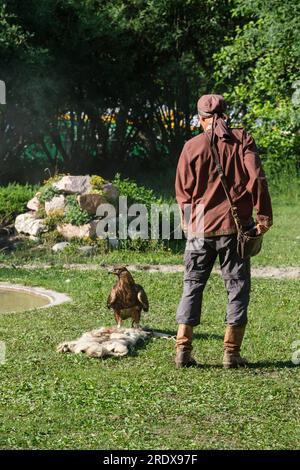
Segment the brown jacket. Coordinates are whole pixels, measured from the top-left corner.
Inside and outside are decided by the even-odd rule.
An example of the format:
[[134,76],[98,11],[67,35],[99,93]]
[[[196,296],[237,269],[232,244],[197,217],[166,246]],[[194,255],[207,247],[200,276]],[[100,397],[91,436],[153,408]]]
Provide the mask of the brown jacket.
[[[236,227],[230,210],[230,206],[221,183],[210,149],[207,138],[203,132],[185,143],[179,159],[177,170],[175,188],[177,201],[183,211],[186,204],[191,205],[193,219],[195,219],[195,207],[200,203],[204,205],[204,236],[223,235],[235,233]],[[245,226],[251,222],[253,208],[256,208],[256,221],[268,227],[272,226],[272,206],[265,174],[263,170],[254,139],[242,129],[231,129],[233,138],[229,141],[218,140],[217,145],[220,160],[233,201],[237,208],[238,215]]]

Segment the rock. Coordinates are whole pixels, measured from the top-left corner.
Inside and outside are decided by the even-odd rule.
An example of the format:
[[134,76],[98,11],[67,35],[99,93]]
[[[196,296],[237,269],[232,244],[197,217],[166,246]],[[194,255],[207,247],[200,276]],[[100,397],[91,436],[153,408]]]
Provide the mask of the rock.
[[27,213],[18,215],[15,220],[15,227],[18,233],[23,233],[31,235],[36,236],[43,232],[47,231],[47,228],[42,219],[37,219],[33,213],[29,212]]
[[59,225],[57,226],[57,230],[64,238],[68,240],[73,238],[77,238],[92,237],[96,235],[96,231],[97,221],[91,221],[90,223],[79,226],[77,226],[70,224],[65,224]]
[[82,246],[78,248],[79,252],[80,252],[85,255],[90,256],[96,253],[98,247],[94,246],[86,245],[88,246]]
[[33,211],[38,211],[41,206],[41,205],[37,196],[34,196],[27,204],[27,208]]
[[63,176],[57,183],[53,183],[53,187],[57,189],[62,192],[72,194],[81,194],[90,192],[92,188],[90,182],[90,175],[85,175],[83,176]]
[[85,193],[87,194],[82,194],[77,197],[77,199],[78,203],[81,208],[81,209],[86,210],[89,214],[94,215],[96,214],[97,209],[99,205],[103,203],[107,203],[107,201],[104,196],[101,195],[96,193]]
[[45,210],[47,215],[54,211],[64,209],[66,201],[64,196],[62,195],[61,195],[53,197],[50,201],[46,201],[45,204]]
[[102,188],[103,194],[105,197],[106,198],[111,201],[115,201],[118,199],[119,195],[119,191],[117,187],[110,183],[105,183]]
[[57,252],[62,251],[70,245],[70,243],[68,242],[60,242],[53,245],[52,250],[52,251]]
[[40,242],[40,238],[36,236],[32,235],[30,235],[29,238],[30,240],[36,243]]

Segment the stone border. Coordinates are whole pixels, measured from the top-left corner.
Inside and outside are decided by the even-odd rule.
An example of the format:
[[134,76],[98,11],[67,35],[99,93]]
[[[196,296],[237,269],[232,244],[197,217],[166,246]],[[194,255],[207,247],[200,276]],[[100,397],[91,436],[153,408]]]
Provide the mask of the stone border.
[[[36,287],[26,286],[18,284],[15,284],[7,282],[0,282],[0,290],[3,289],[20,292],[24,292],[30,294],[47,298],[49,302],[48,304],[38,307],[34,307],[23,311],[27,311],[48,308],[54,306],[59,305],[66,302],[70,302],[72,299],[68,295],[51,290],[46,289],[41,287]],[[14,313],[13,311],[7,313]],[[16,313],[22,313],[21,311]]]

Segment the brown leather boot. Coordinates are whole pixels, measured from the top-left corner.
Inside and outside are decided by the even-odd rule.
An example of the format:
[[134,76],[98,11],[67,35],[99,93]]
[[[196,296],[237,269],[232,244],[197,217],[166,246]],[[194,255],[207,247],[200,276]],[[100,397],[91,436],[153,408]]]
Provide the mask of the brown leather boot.
[[192,347],[193,327],[189,325],[183,324],[178,324],[178,330],[176,340],[176,355],[175,360],[176,368],[191,367],[197,367],[198,363],[191,356]]
[[245,330],[245,326],[237,327],[239,326],[227,326],[225,333],[224,340],[224,351],[223,366],[227,369],[231,368],[244,367],[248,364],[248,361],[240,356],[240,351],[244,335]]

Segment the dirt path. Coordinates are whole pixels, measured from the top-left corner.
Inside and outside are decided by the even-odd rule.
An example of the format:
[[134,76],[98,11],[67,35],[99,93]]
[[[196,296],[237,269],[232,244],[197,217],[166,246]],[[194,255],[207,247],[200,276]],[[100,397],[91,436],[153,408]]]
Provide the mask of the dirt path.
[[[253,267],[251,271],[253,277],[283,279],[300,279],[300,267],[277,267],[268,266],[264,267]],[[180,273],[184,271],[183,265],[138,265],[134,264],[132,265],[127,265],[127,268],[132,271],[145,271],[151,273]],[[65,264],[61,266],[66,269],[89,270],[108,270],[113,267],[109,265],[105,266],[101,266],[94,264],[77,264]],[[0,263],[0,268],[30,269],[52,269],[54,266],[50,264],[29,264],[17,266],[16,265]],[[214,268],[213,273],[220,273],[219,269]]]
[[[252,276],[255,277],[274,278],[279,279],[283,278],[290,279],[300,279],[300,267],[280,267],[278,268],[270,266],[264,267],[253,267],[251,270]],[[184,271],[184,267],[179,265],[148,265],[144,267],[133,265],[127,268],[129,269],[136,270],[143,270],[149,272],[175,273],[182,272]],[[220,274],[220,270],[218,268],[214,268],[212,272]]]

